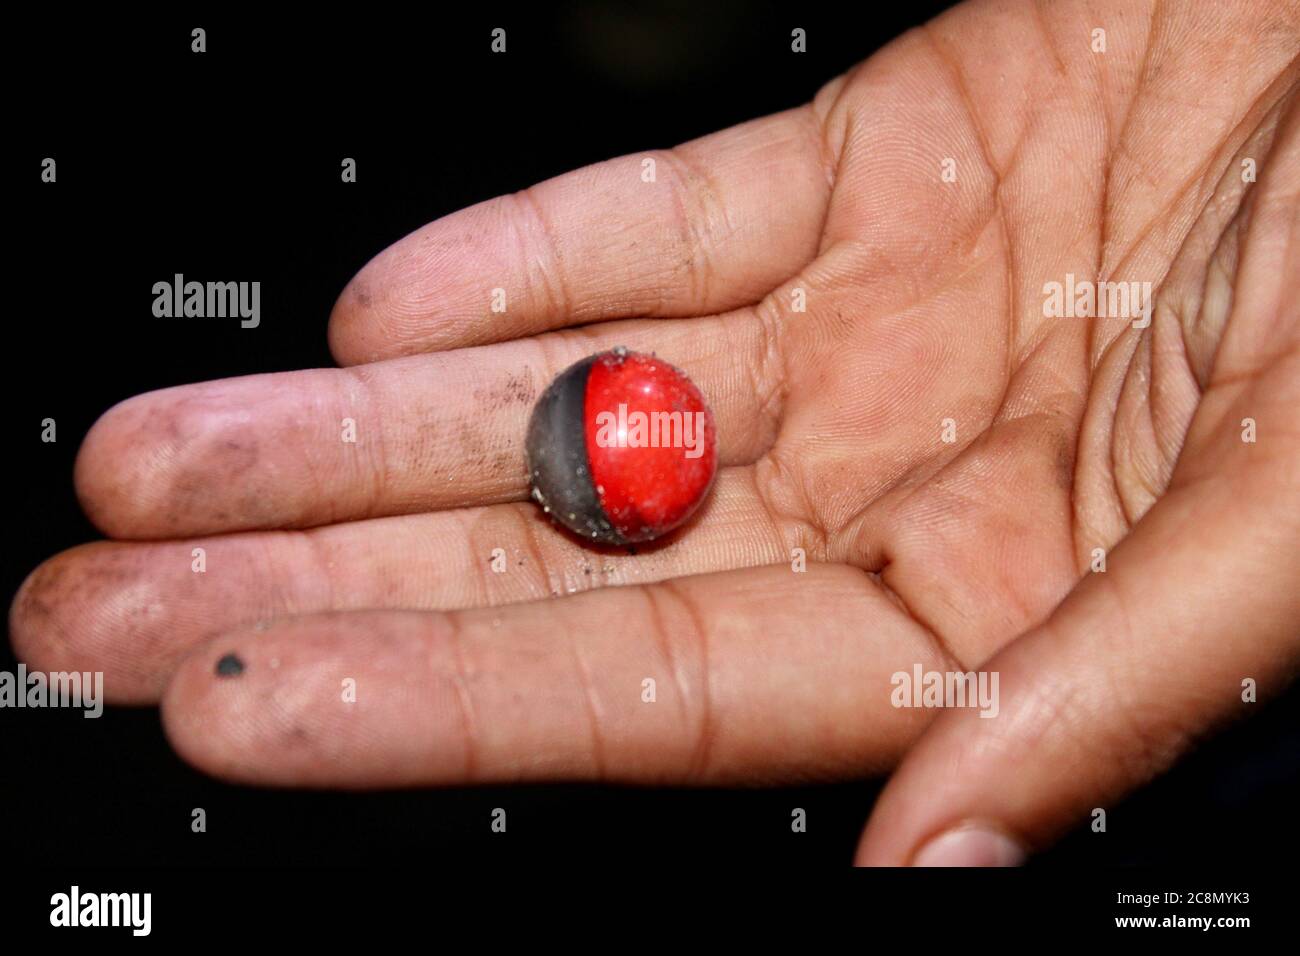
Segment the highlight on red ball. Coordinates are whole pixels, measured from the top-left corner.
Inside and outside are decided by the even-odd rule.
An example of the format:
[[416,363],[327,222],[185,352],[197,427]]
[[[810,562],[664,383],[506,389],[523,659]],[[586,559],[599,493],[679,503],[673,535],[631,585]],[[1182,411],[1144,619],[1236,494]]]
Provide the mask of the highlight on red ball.
[[681,526],[697,510],[710,489],[717,467],[716,430],[712,414],[701,392],[682,371],[655,356],[618,348],[582,359],[561,373],[540,397],[531,415],[526,444],[533,497],[554,519],[588,541],[622,545],[653,540]]

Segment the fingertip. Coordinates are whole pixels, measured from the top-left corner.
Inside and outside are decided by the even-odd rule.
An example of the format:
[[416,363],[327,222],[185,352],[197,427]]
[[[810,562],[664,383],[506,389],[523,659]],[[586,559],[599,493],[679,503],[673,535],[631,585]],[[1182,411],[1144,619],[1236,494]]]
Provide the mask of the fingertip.
[[168,388],[135,396],[108,409],[90,429],[79,450],[74,470],[74,484],[79,502],[94,525],[110,538],[144,540],[262,528],[295,521],[296,515],[285,515],[277,492],[289,483],[268,464],[268,459],[281,459],[277,452],[290,446],[300,430],[313,424],[293,415],[302,394],[294,383],[306,380],[310,372],[279,376],[251,376]]
[[366,340],[366,329],[377,319],[374,304],[375,289],[369,276],[370,266],[365,266],[343,289],[332,308],[327,327],[327,341],[332,356],[341,368],[377,361],[381,357],[374,344]]
[[74,487],[79,503],[94,526],[111,539],[155,539],[185,533],[224,531],[225,517],[208,514],[233,473],[243,474],[256,458],[256,447],[246,435],[249,410],[238,403],[239,393],[219,381],[147,392],[121,401],[103,413],[86,434],[74,463]]
[[329,348],[336,361],[343,367],[370,363],[464,345],[463,333],[472,334],[478,308],[465,299],[481,292],[485,311],[488,304],[488,288],[476,289],[466,277],[468,261],[481,268],[486,257],[469,248],[470,238],[453,241],[442,237],[441,223],[432,223],[375,255],[345,286],[332,308],[327,330]]
[[218,637],[195,649],[177,666],[161,697],[161,717],[166,738],[175,751],[190,765],[214,777],[240,783],[276,782],[267,778],[267,767],[261,757],[269,727],[277,711],[264,682],[256,680],[256,671],[269,665],[243,631]]
[[149,656],[130,653],[123,641],[140,635],[131,618],[146,615],[155,605],[149,581],[136,579],[132,569],[113,556],[112,547],[102,541],[71,549],[41,563],[26,578],[16,593],[9,615],[10,640],[16,657],[32,670],[48,673],[103,673],[105,702],[120,705],[144,705],[156,702],[163,686],[158,670],[140,665]]
[[855,866],[874,867],[979,868],[989,867],[1000,868],[1022,866],[1029,857],[1024,843],[998,823],[986,820],[967,820],[948,827],[933,835],[923,839],[913,848],[903,841],[892,841],[869,835],[861,843],[855,859]]
[[1010,836],[998,824],[980,821],[963,823],[926,840],[912,856],[910,865],[916,867],[1015,867],[1024,864],[1027,855],[1020,841]]
[[[365,636],[349,632],[347,615],[328,613],[284,620],[225,633],[197,648],[177,667],[162,697],[162,719],[167,739],[185,761],[209,775],[236,783],[277,786],[366,787],[374,772],[363,757],[372,751],[351,738],[367,732],[357,718],[368,708],[356,702],[356,677],[368,651]],[[342,758],[350,751],[364,755],[350,764]]]
[[54,565],[56,558],[40,563],[22,582],[10,606],[8,618],[10,642],[15,658],[31,667],[43,668],[59,659],[58,642],[49,638],[56,630],[49,620],[58,606],[47,598],[52,582],[57,581],[59,571]]
[[175,670],[165,688],[160,703],[160,713],[165,736],[173,750],[187,763],[199,770],[219,778],[239,778],[238,765],[225,743],[226,709],[238,701],[240,695],[228,685],[219,685],[212,678],[216,670],[216,662],[228,652],[216,650],[214,642],[195,650]]
[[126,538],[134,536],[140,529],[142,482],[145,477],[141,442],[148,442],[146,420],[149,416],[147,394],[132,397],[112,406],[97,419],[84,438],[75,458],[73,480],[75,494],[86,516],[97,529],[109,537]]

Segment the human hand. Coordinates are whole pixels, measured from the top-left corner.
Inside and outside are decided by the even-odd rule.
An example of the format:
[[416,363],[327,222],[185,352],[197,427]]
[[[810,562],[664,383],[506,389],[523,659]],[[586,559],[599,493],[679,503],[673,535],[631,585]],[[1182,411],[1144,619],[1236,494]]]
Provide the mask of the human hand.
[[[1300,178],[1296,4],[1083,7],[1061,2],[1048,9],[962,5],[823,89],[813,104],[664,152],[623,157],[441,219],[380,254],[343,293],[330,324],[331,345],[343,368],[251,377],[149,393],[111,409],[86,438],[76,477],[88,514],[115,540],[76,548],[37,568],[14,604],[11,633],[21,657],[39,668],[106,671],[105,691],[118,702],[162,702],[169,736],[186,759],[217,775],[252,783],[363,787],[556,778],[706,783],[844,777],[900,768],[878,805],[859,857],[863,862],[910,862],[927,839],[955,824],[979,820],[1031,851],[1168,764],[1201,732],[1241,710],[1242,678],[1272,695],[1297,664],[1297,317],[1296,188]],[[531,402],[554,374],[583,355],[619,344],[659,354],[688,372],[714,405],[724,470],[699,519],[664,545],[635,555],[590,551],[547,524],[526,500],[522,439]],[[1149,329],[1128,319],[1044,318],[1043,285],[1077,279],[1152,282],[1156,299]],[[893,707],[892,674],[922,670],[998,672],[1000,714]],[[1012,860],[1017,850],[986,839],[967,859]],[[216,674],[228,654],[244,664],[237,677]],[[1107,53],[1089,48],[1095,27],[1107,29]],[[506,289],[507,312],[489,311],[494,288]],[[356,421],[356,443],[339,440],[344,418]],[[808,552],[807,572],[790,569],[794,548]],[[1259,182],[1242,182],[1244,158],[1255,161]],[[494,548],[509,558],[505,574],[490,568]],[[642,701],[644,679],[656,680],[656,703]]]

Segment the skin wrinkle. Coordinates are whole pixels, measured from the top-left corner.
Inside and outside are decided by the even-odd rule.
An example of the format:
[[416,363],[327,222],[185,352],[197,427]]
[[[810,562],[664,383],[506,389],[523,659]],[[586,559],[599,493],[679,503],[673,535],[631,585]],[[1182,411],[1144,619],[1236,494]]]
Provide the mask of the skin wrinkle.
[[591,746],[590,754],[594,770],[594,781],[605,782],[612,779],[609,771],[602,725],[602,710],[600,706],[595,685],[590,671],[582,656],[578,635],[569,629],[565,634],[581,691],[590,728]]
[[[1199,286],[1198,295],[1190,318],[1186,317],[1177,296],[1165,307],[1165,311],[1178,330],[1184,365],[1199,396],[1204,390],[1207,381],[1197,372],[1198,364],[1193,359],[1189,339],[1197,326],[1208,302],[1208,284],[1216,269],[1221,269],[1221,256],[1226,248],[1225,243],[1231,241],[1235,246],[1237,229],[1254,194],[1246,190],[1231,216],[1226,218],[1206,259],[1206,267]],[[1170,272],[1174,271],[1188,253],[1188,244],[1196,231],[1195,223],[1185,236],[1171,263]],[[1225,317],[1231,313],[1232,299],[1231,293],[1223,311]],[[1229,176],[1230,162],[1221,183]],[[1216,189],[1214,196],[1220,196],[1220,191]],[[1205,217],[1204,212],[1197,223]]]
[[[1247,137],[1240,145],[1225,164],[1215,188],[1210,190],[1201,201],[1199,213],[1185,232],[1160,284],[1160,291],[1163,291],[1163,284],[1187,251],[1187,244],[1195,233],[1196,224],[1208,214],[1219,193],[1218,187],[1228,181],[1237,186],[1237,181],[1232,177],[1233,161],[1247,147],[1250,139],[1255,137]],[[1155,319],[1151,328],[1142,331],[1139,341],[1147,343],[1149,373],[1147,377],[1147,400],[1143,409],[1154,436],[1164,433],[1157,430],[1155,419],[1157,399],[1160,394],[1156,382],[1160,364],[1154,354]],[[1202,284],[1201,305],[1205,302],[1204,290],[1217,260],[1219,251],[1226,236],[1246,207],[1245,196],[1251,195],[1251,190],[1233,189],[1237,196],[1237,211],[1228,220],[1210,256]],[[1166,207],[1162,214],[1173,208],[1182,197],[1199,182],[1203,182],[1213,167],[1214,160],[1224,152],[1222,146],[1200,169],[1197,174]],[[1276,80],[1256,98],[1227,136],[1228,140],[1234,139],[1248,118],[1259,111],[1258,106],[1265,100],[1276,85]],[[1185,362],[1191,378],[1199,392],[1203,392],[1203,387],[1194,374],[1187,343],[1188,330],[1175,314]],[[1131,473],[1130,480],[1139,482],[1143,491],[1153,502],[1160,497],[1159,488],[1145,481],[1141,473]],[[1120,495],[1120,503],[1130,527],[1135,524],[1140,515],[1133,510],[1124,496]],[[1116,477],[1116,493],[1120,491],[1116,453],[1117,435],[1112,432],[1112,470]],[[1161,460],[1162,470],[1167,472],[1173,465],[1156,437],[1156,451]],[[1282,99],[1278,97],[1273,106],[1264,111],[1266,116],[1276,113]],[[1262,126],[1255,134],[1267,137],[1267,133]],[[1130,357],[1130,368],[1140,349],[1135,348],[1134,355]],[[1150,230],[1149,226],[1139,238],[1138,243]],[[1130,253],[1138,247],[1136,243],[1130,249]],[[1231,307],[1230,301],[1226,306],[1230,313]]]
[[1117,374],[1115,396],[1107,424],[1107,437],[1106,442],[1109,458],[1109,469],[1116,503],[1125,526],[1123,537],[1131,532],[1136,520],[1129,507],[1128,500],[1121,483],[1121,469],[1117,458],[1116,421],[1123,398],[1125,386],[1132,371],[1134,359],[1139,351],[1142,339],[1141,333],[1130,335],[1123,333],[1115,338],[1133,342],[1133,346],[1125,362],[1125,372]]
[[[1000,404],[994,417],[982,431],[987,431],[996,426],[1013,423],[1030,416],[1044,414],[1044,410],[1038,409],[1004,417],[1006,410],[1005,397]],[[1041,335],[1028,354],[1015,371],[1012,381],[1008,383],[1008,389],[1021,374],[1032,365],[1034,361],[1051,340],[1049,335]],[[1078,398],[1086,401],[1086,395],[1078,396],[1068,383],[1062,382],[1063,390]],[[1048,368],[1047,372],[1057,378],[1061,377],[1054,369]],[[1075,420],[1082,416],[1067,413],[1066,417]]]
[[[1201,203],[1200,210],[1195,219],[1192,220],[1192,225],[1188,227],[1187,232],[1183,238],[1183,242],[1186,242],[1187,234],[1190,234],[1195,227],[1196,222],[1200,220],[1208,210],[1209,204],[1213,202],[1214,198],[1213,190]],[[1203,181],[1210,171],[1210,166],[1213,162],[1213,157],[1204,167],[1196,177],[1193,177],[1193,181],[1189,183],[1184,191],[1184,193],[1193,186],[1197,182]],[[1178,194],[1167,206],[1162,213],[1165,213],[1178,204],[1179,200],[1183,198],[1183,194]],[[1170,270],[1166,268],[1165,276],[1161,276],[1161,281],[1153,285],[1158,290],[1160,290]],[[1178,258],[1177,251],[1170,259],[1170,269]],[[1147,235],[1151,226],[1144,230],[1143,236],[1139,237],[1139,241]],[[1231,164],[1225,166],[1225,176],[1230,172]],[[1121,265],[1128,259],[1126,254],[1126,259],[1121,261]],[[1248,193],[1243,188],[1242,193]],[[1239,204],[1244,201],[1239,199]]]
[[[1207,398],[1212,393],[1217,394],[1224,388],[1253,384],[1254,379],[1260,375],[1264,368],[1248,368],[1214,379],[1202,395]],[[1290,346],[1287,350],[1276,356],[1269,356],[1265,362],[1266,366],[1277,360],[1291,356],[1300,351],[1300,346]]]
[[[1111,483],[1114,508],[1112,509],[1125,525],[1120,537],[1126,536],[1133,526],[1124,507],[1114,455],[1114,424],[1127,373],[1115,374],[1114,396],[1107,415],[1106,434],[1101,438],[1108,448],[1109,464],[1107,470]],[[1135,352],[1141,335],[1130,335],[1122,332],[1110,340],[1099,360],[1089,371],[1088,404],[1099,394],[1096,385],[1097,373],[1118,343],[1132,341]],[[1084,420],[1079,431],[1076,447],[1076,461],[1084,461],[1086,457],[1081,454],[1088,409],[1084,408]],[[1100,329],[1103,320],[1094,316],[1087,320],[1092,330]],[[1125,363],[1126,367],[1131,364],[1133,355],[1132,351]],[[1098,334],[1091,337],[1096,341]]]
[[730,226],[726,219],[725,207],[720,203],[714,186],[706,172],[699,171],[678,147],[658,152],[674,179],[669,191],[676,219],[676,231],[682,239],[686,254],[681,263],[689,276],[689,298],[702,302],[710,302],[709,293],[714,283],[711,249],[715,244],[711,241],[716,228],[715,216],[720,214],[730,233]]
[[[1180,336],[1187,365],[1195,376],[1198,391],[1203,391],[1205,383],[1195,372],[1196,366],[1191,360],[1187,338],[1194,331],[1206,301],[1206,290],[1213,270],[1219,262],[1219,255],[1227,239],[1239,228],[1240,222],[1252,201],[1253,191],[1242,190],[1242,195],[1232,216],[1227,218],[1209,255],[1207,269],[1201,283],[1200,294],[1195,311],[1189,321],[1184,321],[1181,310],[1176,304],[1164,306],[1172,312],[1182,332]],[[1187,231],[1171,260],[1170,271],[1182,260],[1188,249],[1188,244],[1196,233],[1196,225],[1210,207],[1221,196],[1221,190],[1216,188],[1211,194],[1200,216]],[[1219,181],[1219,187],[1232,179],[1233,163],[1228,162]],[[1249,138],[1239,149],[1234,159],[1249,147]],[[1270,133],[1265,136],[1269,141],[1270,150],[1272,137]],[[1270,132],[1276,128],[1275,122],[1269,125]],[[1227,312],[1231,311],[1231,301],[1227,305]],[[1276,108],[1270,112],[1276,114]]]
[[482,736],[477,711],[473,699],[472,685],[466,661],[463,640],[463,628],[459,613],[452,612],[445,614],[447,644],[450,648],[455,669],[453,682],[462,722],[465,757],[462,780],[472,785],[478,780],[479,755],[482,751]]
[[[1196,373],[1189,349],[1188,337],[1182,317],[1176,305],[1165,306],[1165,311],[1171,321],[1177,324],[1180,330],[1178,338],[1181,345],[1183,365],[1197,390],[1199,403],[1199,398],[1204,388]],[[1207,270],[1207,278],[1213,261],[1213,252],[1211,258],[1211,265]],[[1223,242],[1223,234],[1221,233],[1219,243]],[[1204,294],[1200,302],[1204,302]],[[1201,310],[1198,303],[1198,312]]]
[[[1124,143],[1134,106],[1150,79],[1149,69],[1151,53],[1154,46],[1153,31],[1160,17],[1161,2],[1156,0],[1145,34],[1147,38],[1133,91],[1127,102],[1124,115],[1120,123],[1118,137],[1111,139],[1108,112],[1103,108],[1107,138],[1103,151],[1102,178],[1098,199],[1099,207],[1099,235],[1094,271],[1094,281],[1114,272],[1105,266],[1110,243],[1110,220],[1109,216],[1110,180],[1113,169],[1116,145]],[[1088,355],[1097,355],[1088,371],[1090,387],[1097,371],[1105,361],[1107,354],[1119,336],[1102,345],[1098,354],[1097,347],[1102,336],[1103,324],[1094,316],[1089,322],[1091,344]],[[1118,497],[1118,485],[1114,489]]]
[[[824,556],[829,553],[829,543],[832,536],[822,524],[818,515],[810,510],[806,490],[796,482],[791,479],[780,460],[780,441],[759,461],[751,471],[755,491],[759,502],[777,527],[790,529],[783,535],[787,540],[800,541],[799,529],[809,529],[812,545],[807,549],[809,553]],[[795,513],[784,513],[772,503],[776,497],[773,491],[779,480],[782,487],[798,493],[803,502],[802,510]],[[767,463],[768,480],[764,481],[760,476],[760,465]]]
[[771,560],[761,563],[780,563],[790,551],[791,547],[799,546],[798,529],[791,523],[783,523],[778,515],[763,501],[763,492],[759,485],[756,464],[745,469],[745,473],[755,501],[762,512],[762,517],[767,519],[766,528],[770,534],[775,552]]
[[684,727],[689,724],[688,704],[691,699],[686,678],[682,675],[660,608],[655,588],[645,588],[644,599],[649,612],[647,618],[649,632],[652,636],[672,675],[678,698],[678,713]]
[[834,193],[835,177],[839,164],[839,159],[831,146],[828,125],[829,113],[818,114],[816,98],[799,111],[799,115],[804,118],[804,124],[808,129],[807,133],[817,152],[820,168],[827,184],[822,203],[822,216],[816,232],[817,241],[810,253],[809,259],[794,271],[796,276],[816,259],[831,211],[830,198]]
[[[1225,324],[1236,299],[1234,282],[1222,265],[1221,251],[1225,250],[1224,242],[1231,242],[1231,252],[1223,252],[1231,255],[1235,266],[1238,258],[1237,253],[1243,224],[1248,218],[1251,204],[1248,200],[1242,207],[1222,235],[1210,259],[1202,285],[1202,295],[1189,329],[1183,336],[1185,348],[1188,334],[1201,327],[1205,312],[1205,291],[1215,271],[1220,273],[1229,296],[1223,310]],[[1201,365],[1205,369],[1204,376],[1197,375],[1198,387],[1203,394],[1212,377],[1215,357],[1219,348],[1216,341],[1214,350]]]
[[[831,100],[819,118],[822,132],[819,151],[819,157],[826,171],[828,183],[825,206],[814,261],[822,256],[826,250],[826,228],[835,201],[846,145],[853,142],[852,134],[853,110],[840,107],[847,93],[852,87],[852,77],[861,74],[865,64],[860,64],[847,75],[836,78],[828,86],[838,85],[831,95]],[[827,87],[823,88],[814,98],[811,105],[815,113]]]
[[[759,408],[761,434],[770,436],[763,454],[767,453],[776,442],[784,415],[789,386],[781,337],[783,313],[776,299],[777,289],[752,309],[752,320],[757,323],[759,334],[755,339],[756,362],[744,363],[754,395],[760,395]],[[792,281],[799,281],[797,275]]]
[[[373,427],[367,430],[366,439],[372,430],[376,438],[377,449],[373,454],[378,456],[378,468],[372,467],[369,471],[377,476],[371,487],[369,499],[362,509],[364,517],[373,517],[384,513],[383,503],[391,483],[390,473],[391,462],[380,405],[375,399],[374,381],[365,365],[339,370],[345,373],[342,382],[350,382],[363,396],[366,414],[357,420],[358,431],[367,423],[372,423]],[[314,483],[317,500],[332,500],[323,486],[318,470],[308,462],[307,472]],[[322,524],[333,524],[339,519],[336,513],[331,520]],[[343,409],[351,411],[350,404]],[[354,389],[344,389],[351,394]]]
[[577,309],[565,277],[566,268],[555,235],[536,195],[536,188],[531,186],[513,194],[517,206],[523,209],[536,228],[536,235],[540,235],[545,255],[534,258],[531,254],[538,245],[537,238],[526,238],[521,225],[516,224],[520,254],[529,293],[532,296],[531,270],[528,265],[535,261],[546,297],[548,313],[558,316],[575,314]]
[[1033,20],[1041,35],[1043,48],[1050,54],[1056,69],[1058,76],[1063,78],[1069,75],[1062,58],[1056,50],[1051,34],[1043,17],[1042,0],[1031,0],[1030,7],[1033,13]]
[[[1146,381],[1146,400],[1140,413],[1145,417],[1151,436],[1154,454],[1157,459],[1161,458],[1159,444],[1156,438],[1156,426],[1153,413],[1153,402],[1157,362],[1154,353],[1153,337],[1148,337],[1145,360],[1147,368]],[[1152,475],[1151,470],[1136,464],[1142,459],[1130,454],[1130,470],[1135,474],[1135,483],[1151,499],[1143,509],[1144,514],[1160,496],[1158,485],[1164,480],[1163,463],[1158,460],[1153,463],[1156,473]]]
[[887,575],[893,564],[892,559],[885,557],[882,565],[874,580],[869,580],[869,584],[874,586],[902,609],[907,618],[917,625],[929,640],[933,651],[944,665],[944,671],[968,671],[972,665],[965,661],[957,654],[934,626],[926,620],[926,616],[913,609],[900,592],[890,586]]
[[[921,291],[913,298],[905,298],[898,302],[891,301],[888,306],[890,313],[897,314],[908,311],[919,305],[934,300],[941,294],[963,286],[966,279],[983,271],[988,265],[993,253],[988,258],[975,261],[951,278],[946,275],[942,283],[931,285]],[[844,237],[834,241],[828,249],[818,257],[820,261],[833,257],[842,249],[850,250],[842,256],[849,259],[855,255],[864,259],[872,256],[872,251],[862,240],[852,237]],[[978,242],[978,236],[972,243]]]
[[[1130,525],[1134,525],[1149,508],[1154,498],[1140,454],[1134,445],[1145,444],[1142,437],[1130,433],[1140,425],[1126,410],[1130,404],[1126,399],[1137,387],[1150,397],[1150,337],[1144,332],[1138,338],[1126,372],[1122,379],[1117,406],[1117,416],[1125,415],[1130,427],[1122,429],[1113,424],[1111,430],[1111,463],[1116,475],[1116,484],[1121,494],[1121,504]],[[1139,409],[1139,416],[1144,413],[1145,409]]]
[[[698,163],[690,154],[691,148],[688,144],[672,148],[666,151],[682,169],[688,171],[692,180],[703,185],[694,194],[704,212],[696,216],[693,221],[709,226],[707,236],[711,241],[718,233],[717,223],[721,222],[723,240],[733,235],[736,231],[730,217],[728,204],[722,200],[722,192],[706,164]],[[700,250],[719,245],[716,241],[707,243],[697,239],[697,245]],[[707,286],[698,297],[703,301],[708,301]],[[773,148],[780,143],[767,147]]]
[[690,626],[690,639],[687,646],[696,646],[699,651],[700,723],[697,739],[689,760],[685,779],[702,782],[708,780],[711,774],[712,746],[716,722],[711,685],[712,677],[709,646],[708,627],[702,615],[690,599],[671,578],[650,587],[647,591],[657,591],[670,597],[683,613]]
[[[1207,178],[1224,152],[1246,122],[1258,112],[1259,105],[1274,92],[1276,86],[1289,84],[1294,78],[1287,79],[1298,60],[1294,60],[1283,73],[1261,91],[1219,141],[1217,150],[1211,153],[1181,186],[1172,191],[1170,199],[1152,215],[1147,220],[1114,267],[1103,272],[1099,269],[1097,281],[1121,273],[1132,255],[1139,250],[1157,224],[1164,222],[1175,207],[1186,198],[1187,193],[1194,189]],[[1198,219],[1204,215],[1209,204],[1214,199],[1215,190],[1210,190],[1209,194],[1203,197],[1196,215],[1184,234],[1184,241]],[[1170,258],[1164,275],[1153,283],[1153,296],[1159,292],[1171,266],[1177,259],[1176,251]],[[1115,157],[1109,156],[1107,162],[1107,183]],[[1103,253],[1108,249],[1103,233]],[[1140,85],[1134,99],[1143,91]],[[1103,198],[1108,198],[1107,191],[1103,189]],[[1282,98],[1279,93],[1276,98],[1279,102]],[[1108,219],[1103,216],[1103,225]],[[1225,176],[1228,167],[1225,162]]]
[[992,151],[985,132],[978,119],[979,113],[971,97],[959,64],[945,49],[928,23],[919,29],[939,59],[948,69],[966,112],[967,118],[979,144],[982,161],[995,180],[992,187],[993,213],[997,220],[1006,264],[1005,294],[1007,298],[1005,364],[1002,395],[995,408],[993,419],[997,419],[1006,401],[1015,370],[1016,345],[1019,335],[1016,295],[1015,259],[1011,245],[1012,240],[1001,195],[1006,176],[994,164]]
[[[469,514],[458,515],[458,522],[461,527],[467,566],[475,569],[472,577],[476,590],[480,596],[481,606],[491,605],[492,587],[488,575],[493,572],[484,569],[482,564],[484,551],[476,533],[477,524],[472,522]],[[486,553],[490,555],[490,550]]]
[[[1169,363],[1167,359],[1162,361],[1162,357],[1169,355],[1171,351],[1157,352],[1153,334],[1150,357],[1151,373],[1148,383],[1146,412],[1152,433],[1157,480],[1162,485],[1166,484],[1178,454],[1178,448],[1166,448],[1166,444],[1171,442],[1170,434],[1172,429],[1158,427],[1157,416],[1167,420],[1172,414],[1166,406],[1172,399],[1167,390],[1161,389],[1167,380],[1161,368]],[[1178,354],[1182,364],[1182,378],[1196,386],[1187,352],[1186,337],[1182,333],[1181,324],[1177,324]],[[1194,406],[1180,428],[1176,421],[1173,427],[1184,434],[1194,413]],[[1168,380],[1178,378],[1179,370],[1169,369]],[[1167,329],[1169,320],[1166,316],[1162,325]],[[1177,446],[1181,448],[1182,436],[1177,439]],[[1198,403],[1201,389],[1196,387]],[[1157,321],[1153,314],[1153,332]],[[1178,386],[1175,381],[1170,384],[1171,388]]]

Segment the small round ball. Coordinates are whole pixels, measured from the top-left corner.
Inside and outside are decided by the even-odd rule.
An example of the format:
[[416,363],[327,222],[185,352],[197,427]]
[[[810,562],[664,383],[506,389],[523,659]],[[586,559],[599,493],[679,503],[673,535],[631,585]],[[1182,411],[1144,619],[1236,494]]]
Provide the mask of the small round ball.
[[619,348],[584,358],[561,373],[539,398],[529,424],[526,444],[533,498],[557,521],[587,540],[615,546],[653,540],[681,526],[696,511],[710,489],[717,467],[716,431],[712,414],[699,390],[682,371],[656,357]]

